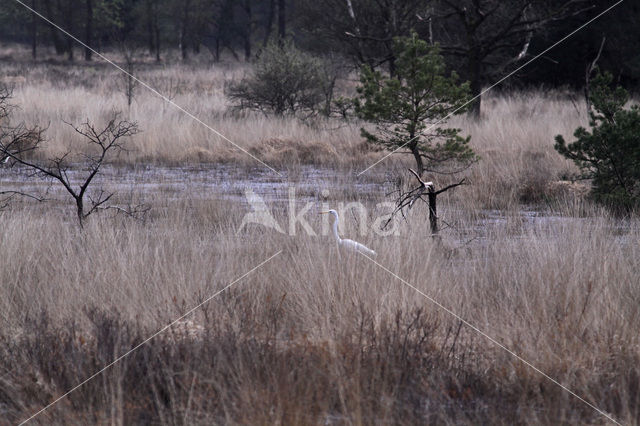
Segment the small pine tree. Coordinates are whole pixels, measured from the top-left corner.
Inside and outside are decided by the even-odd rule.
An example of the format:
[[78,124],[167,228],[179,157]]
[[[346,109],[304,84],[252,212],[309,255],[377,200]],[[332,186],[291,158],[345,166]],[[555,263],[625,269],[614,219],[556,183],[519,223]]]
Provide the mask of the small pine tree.
[[403,147],[413,155],[420,176],[426,170],[435,171],[452,164],[468,166],[477,158],[468,144],[470,137],[463,138],[459,135],[460,129],[437,127],[451,112],[462,113],[469,96],[469,83],[458,84],[458,77],[454,71],[450,76],[445,76],[445,64],[437,46],[432,46],[420,39],[414,31],[410,37],[396,38],[394,43],[397,54],[395,75],[387,77],[367,66],[363,67],[355,105],[356,114],[363,119],[375,123],[376,127],[375,133],[363,128],[360,133],[371,142],[393,150]]
[[628,210],[640,205],[640,109],[636,104],[627,109],[623,108],[630,98],[627,91],[619,86],[611,89],[612,77],[610,73],[598,74],[593,80],[591,92],[589,97],[591,102],[590,121],[591,132],[582,127],[577,128],[573,135],[577,140],[568,145],[560,134],[555,137],[555,149],[564,156],[572,160],[582,170],[582,177],[592,179],[592,195],[595,200],[616,209]]

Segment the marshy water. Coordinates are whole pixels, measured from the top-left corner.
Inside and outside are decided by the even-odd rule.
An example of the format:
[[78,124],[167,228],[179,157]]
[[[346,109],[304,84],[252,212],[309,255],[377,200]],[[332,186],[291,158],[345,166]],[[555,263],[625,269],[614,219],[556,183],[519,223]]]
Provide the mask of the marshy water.
[[[244,194],[247,188],[273,202],[280,202],[288,200],[291,188],[295,188],[296,198],[302,201],[313,200],[325,193],[324,197],[343,192],[347,190],[358,194],[386,193],[394,189],[394,185],[388,174],[374,173],[358,178],[355,171],[341,175],[333,169],[310,166],[301,166],[295,169],[279,170],[279,175],[267,168],[245,168],[224,164],[192,164],[174,167],[157,165],[131,166],[120,167],[109,165],[103,166],[91,185],[92,189],[102,187],[113,192],[135,192],[152,196],[161,194],[166,199],[178,199],[186,197],[207,199],[216,198],[226,199],[240,202],[246,200]],[[16,167],[0,167],[0,183],[2,190],[43,191],[49,190],[49,194],[64,193],[64,188],[56,183],[49,185],[49,181],[31,176],[30,171]],[[68,171],[69,181],[78,185],[86,174],[80,165]]]
[[[306,165],[278,171],[279,175],[266,168],[250,168],[224,164],[191,164],[179,166],[150,165],[136,166],[103,166],[91,185],[90,189],[112,192],[122,199],[135,199],[152,207],[180,200],[213,200],[242,205],[248,213],[251,209],[247,194],[256,194],[272,211],[299,211],[310,202],[313,206],[308,213],[314,213],[327,206],[337,208],[357,200],[371,206],[382,203],[383,207],[368,214],[389,214],[399,184],[398,173],[373,169],[359,177],[357,170],[339,170]],[[506,229],[513,238],[524,238],[531,233],[554,233],[554,230],[580,222],[585,225],[591,221],[589,217],[573,217],[554,213],[548,209],[525,208],[515,211],[490,210],[464,211],[458,206],[441,201],[439,208],[440,225],[443,232],[462,242],[473,240],[479,242],[486,241],[495,232]],[[14,190],[39,195],[62,207],[71,200],[60,183],[32,176],[28,170],[5,166],[0,169],[0,191]],[[86,174],[80,164],[68,171],[69,182],[78,186]],[[342,229],[357,233],[359,228],[353,222],[358,222],[358,214],[353,212],[344,221]],[[635,224],[621,220],[616,226],[615,234],[624,242],[627,229]],[[426,205],[419,207],[426,210]]]

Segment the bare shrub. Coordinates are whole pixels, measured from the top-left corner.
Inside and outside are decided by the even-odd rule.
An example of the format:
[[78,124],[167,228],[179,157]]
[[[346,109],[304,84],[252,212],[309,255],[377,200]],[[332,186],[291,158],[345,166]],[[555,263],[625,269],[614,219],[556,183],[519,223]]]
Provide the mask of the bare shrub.
[[[0,143],[0,156],[8,158],[15,163],[29,170],[33,176],[61,184],[74,201],[76,206],[76,213],[79,224],[82,228],[85,219],[95,212],[104,209],[115,208],[130,214],[137,213],[134,211],[121,209],[107,204],[114,194],[101,188],[91,191],[90,186],[104,164],[112,154],[116,154],[124,150],[124,144],[128,138],[140,132],[136,123],[120,120],[118,113],[113,113],[104,128],[99,128],[88,121],[79,126],[70,125],[76,133],[84,137],[90,146],[89,153],[80,155],[86,166],[86,170],[77,187],[70,176],[73,166],[72,161],[74,157],[70,150],[59,156],[42,161],[32,159],[33,153],[38,151],[44,142],[44,130],[39,128],[27,129],[23,125],[3,131],[6,137],[4,142]],[[89,204],[85,203],[88,198]]]
[[[0,166],[12,166],[16,163],[14,155],[32,150],[42,139],[44,130],[37,126],[29,127],[23,122],[16,125],[12,123],[10,119],[11,113],[15,107],[8,102],[12,97],[12,89],[3,84],[0,87]],[[20,191],[0,189],[0,209],[6,208],[11,200],[16,197],[27,197],[38,200],[43,200],[40,197]]]
[[124,95],[127,102],[127,106],[130,108],[136,95],[139,84],[136,73],[136,64],[135,59],[138,55],[137,49],[122,42],[120,49],[124,60],[123,68],[125,72],[121,74],[119,86]]

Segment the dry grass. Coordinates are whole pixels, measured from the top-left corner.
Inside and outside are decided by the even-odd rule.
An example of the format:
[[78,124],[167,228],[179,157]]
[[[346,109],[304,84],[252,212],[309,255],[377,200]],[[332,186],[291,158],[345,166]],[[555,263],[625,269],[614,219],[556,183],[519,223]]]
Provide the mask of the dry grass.
[[[73,123],[87,119],[98,120],[113,110],[121,110],[129,119],[137,121],[145,132],[134,140],[130,154],[120,160],[127,163],[146,161],[177,164],[187,162],[236,162],[258,165],[254,160],[142,86],[138,87],[134,103],[128,109],[124,94],[119,88],[121,76],[117,70],[109,68],[73,67],[62,65],[40,65],[27,69],[16,69],[7,64],[2,72],[5,76],[20,75],[19,79],[4,78],[15,86],[14,101],[21,109],[15,113],[15,120],[33,123],[51,123],[47,134],[51,140],[48,155],[63,152],[73,145],[75,138],[72,131],[62,120]],[[305,163],[346,165],[366,160],[370,156],[362,146],[358,126],[334,122],[304,123],[295,118],[276,119],[259,114],[244,114],[233,112],[224,94],[224,84],[243,75],[242,67],[217,66],[195,68],[177,64],[166,68],[148,65],[140,68],[139,77],[150,85],[242,147],[274,167],[297,162]]]
[[[0,214],[0,420],[14,423],[24,419],[279,250],[283,253],[35,419],[36,424],[219,424],[488,424],[606,424],[605,418],[470,329],[366,258],[338,253],[330,237],[286,236],[255,225],[236,233],[247,206],[215,193],[195,194],[188,189],[180,192],[143,194],[153,208],[144,222],[107,214],[92,217],[81,232],[64,204],[14,203]],[[614,219],[572,194],[580,191],[555,181],[573,168],[552,151],[553,134],[569,134],[586,119],[567,98],[551,92],[488,98],[486,120],[476,124],[460,117],[454,123],[469,132],[482,159],[468,174],[472,184],[440,198],[441,217],[453,225],[438,241],[427,235],[425,210],[416,208],[397,235],[356,237],[379,253],[378,262],[487,333],[624,424],[640,424],[640,221]],[[308,163],[333,168],[333,175],[297,194],[330,204],[358,200],[371,209],[387,197],[374,188],[405,166],[396,159],[360,179],[350,173],[382,155],[362,147],[357,124],[333,130],[308,126],[296,120],[230,115],[222,91],[225,81],[241,74],[243,69],[199,66],[144,67],[140,73],[161,85],[182,78],[186,89],[175,100],[266,160],[286,168],[291,181],[305,177],[299,164]],[[25,75],[25,81],[16,80],[16,119],[50,124],[50,154],[75,143],[61,120],[95,119],[111,108],[125,109],[124,96],[114,91],[116,74],[103,67],[51,65],[4,65],[4,75]],[[147,93],[141,92],[129,113],[146,131],[132,142],[135,150],[119,161],[130,164],[145,161],[174,164],[220,161],[251,165],[246,158]],[[522,201],[553,205],[554,216],[531,222],[519,212]],[[347,217],[346,236],[357,236],[353,217]],[[306,215],[316,231],[322,227],[320,216]],[[286,225],[287,210],[275,209],[276,219]],[[354,185],[370,183],[372,190],[356,191]],[[486,207],[501,209],[498,221]],[[326,200],[319,193],[325,188],[333,189]]]
[[[599,415],[465,326],[459,330],[457,321],[365,258],[339,255],[328,237],[286,236],[256,227],[234,234],[245,209],[209,200],[176,202],[158,206],[146,223],[107,217],[94,218],[82,234],[59,213],[45,216],[30,207],[1,213],[0,271],[3,348],[3,392],[0,405],[4,417],[15,421],[32,412],[280,249],[283,253],[122,363],[39,418],[42,423],[94,422],[231,423],[443,423],[605,423]],[[397,237],[363,239],[379,252],[378,261],[622,422],[633,425],[640,417],[639,325],[640,228],[637,220],[621,225],[598,211],[590,217],[517,228],[513,218],[485,233],[481,241],[461,248],[459,240],[437,244],[420,232],[403,232]],[[410,223],[425,223],[417,211]],[[309,216],[317,230],[321,219]],[[472,230],[473,222],[458,224]]]
[[553,92],[526,92],[506,95],[487,99],[484,104],[486,111],[484,119],[479,122],[472,122],[464,118],[453,123],[472,136],[472,145],[483,159],[471,170],[471,178],[482,190],[469,192],[469,196],[473,196],[486,207],[503,209],[512,207],[520,203],[539,203],[545,201],[545,197],[554,197],[581,193],[581,189],[552,186],[555,182],[576,173],[574,166],[555,151],[553,147],[553,139],[557,134],[561,134],[571,141],[574,130],[580,125],[587,126],[586,110],[580,101],[577,105],[572,99],[576,95]]

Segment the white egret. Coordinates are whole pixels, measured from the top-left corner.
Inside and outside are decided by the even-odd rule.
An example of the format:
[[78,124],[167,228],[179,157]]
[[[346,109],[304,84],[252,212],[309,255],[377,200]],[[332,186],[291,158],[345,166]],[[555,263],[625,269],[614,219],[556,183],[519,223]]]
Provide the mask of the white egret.
[[333,228],[333,232],[337,242],[339,246],[344,247],[346,250],[358,252],[371,256],[375,256],[376,252],[370,249],[364,245],[350,239],[341,239],[338,232],[338,228],[339,218],[338,214],[336,210],[331,209],[331,210],[319,212],[322,214],[330,214],[334,216]]

